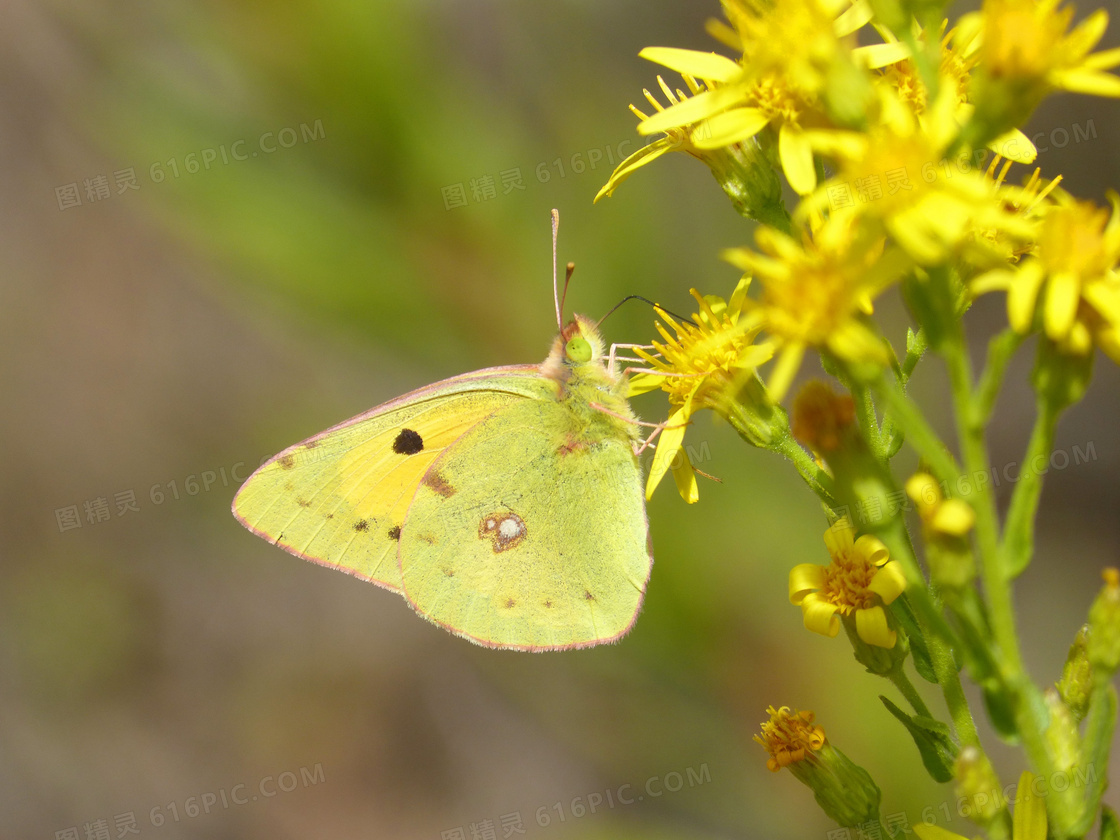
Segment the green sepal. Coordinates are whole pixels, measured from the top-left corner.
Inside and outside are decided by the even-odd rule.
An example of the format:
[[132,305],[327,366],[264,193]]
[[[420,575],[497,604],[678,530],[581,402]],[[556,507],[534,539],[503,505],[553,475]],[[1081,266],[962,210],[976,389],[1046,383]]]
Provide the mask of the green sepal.
[[938,680],[924,635],[905,592],[890,605],[889,609],[908,639],[915,668],[920,676],[928,682],[937,684]]
[[789,235],[792,231],[790,216],[784,205],[781,180],[764,147],[760,146],[757,137],[721,149],[704,157],[714,176],[740,215],[775,228]]
[[814,791],[815,800],[825,813],[840,826],[851,827],[880,822],[879,810],[882,793],[867,771],[850,760],[846,755],[826,741],[822,748],[814,753],[814,761],[798,761],[789,765],[790,772],[800,781]]
[[1094,356],[1091,352],[1082,356],[1063,352],[1051,341],[1044,337],[1039,337],[1035,365],[1031,375],[1031,383],[1039,397],[1047,401],[1055,414],[1080,401],[1087,390],[1092,374]]
[[890,713],[904,725],[913,739],[920,753],[924,766],[935,781],[942,782],[952,781],[954,775],[954,766],[959,748],[953,740],[949,726],[930,717],[909,715],[883,695],[879,697]]

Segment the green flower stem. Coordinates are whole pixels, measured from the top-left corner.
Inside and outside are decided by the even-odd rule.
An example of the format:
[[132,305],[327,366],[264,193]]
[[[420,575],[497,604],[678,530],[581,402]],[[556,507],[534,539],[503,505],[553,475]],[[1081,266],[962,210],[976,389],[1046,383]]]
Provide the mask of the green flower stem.
[[796,442],[791,433],[774,439],[769,448],[773,451],[784,456],[794,464],[803,479],[820,499],[831,508],[836,506],[832,477],[819,467],[808,452]]
[[989,343],[987,361],[976,390],[971,409],[971,421],[984,427],[989,420],[1001,387],[1008,363],[1023,341],[1023,337],[1009,327],[991,339]]
[[930,657],[957,736],[963,746],[973,746],[980,749],[981,745],[974,719],[963,688],[952,648],[940,634],[929,634],[927,641]]
[[918,614],[926,631],[924,635],[932,664],[954,727],[962,745],[980,747],[980,742],[971,711],[964,693],[953,651],[954,633],[945,620],[930,594],[918,564],[908,532],[901,517],[896,517],[890,528],[880,533],[880,537],[887,546],[892,558],[900,562],[908,578],[907,596]]
[[[999,548],[999,529],[995,503],[989,482],[973,482],[972,506],[976,515],[975,532],[980,562],[980,569],[1000,670],[1001,683],[1015,710],[1015,724],[1027,753],[1037,772],[1049,779],[1054,769],[1043,734],[1048,724],[1048,716],[1039,691],[1030,681],[1024,669],[1018,641],[1009,577],[1006,573]],[[953,321],[939,349],[947,367],[965,469],[970,476],[988,475],[990,466],[984,432],[985,426],[973,411],[972,375],[963,330],[959,321]]]
[[1039,459],[1048,464],[1053,447],[1056,425],[1060,412],[1052,401],[1040,397],[1035,425],[1023,460],[1018,482],[1015,486],[1006,519],[1001,550],[1003,568],[1008,579],[1012,579],[1025,569],[1032,557],[1034,545],[1034,522],[1043,485],[1043,471],[1035,469],[1032,465]]
[[857,381],[845,382],[853,395],[857,419],[863,436],[876,460],[885,466],[887,459],[883,433],[878,422],[874,403],[870,389]]
[[[991,616],[993,632],[1005,673],[1016,678],[1023,673],[1009,584],[999,559],[999,529],[994,499],[988,482],[972,482],[972,506],[976,515],[975,531],[981,564],[981,574]],[[972,376],[962,331],[958,329],[951,331],[941,348],[948,370],[965,470],[969,476],[987,475],[990,470],[983,425],[973,422],[972,403]]]
[[[811,456],[794,438],[784,409],[779,405],[760,400],[750,400],[745,404],[737,399],[729,399],[714,407],[730,424],[744,441],[754,446],[778,453],[791,461],[803,479],[820,499],[832,509],[836,506],[834,483],[832,477],[818,466]],[[743,393],[751,393],[748,387]]]
[[894,377],[888,375],[880,378],[876,387],[885,407],[895,426],[901,430],[912,447],[925,459],[934,475],[941,482],[953,482],[961,471],[954,458],[926,420],[920,409],[909,397]]
[[901,662],[887,676],[891,683],[896,687],[918,715],[933,719],[933,716],[909,678],[905,673]]

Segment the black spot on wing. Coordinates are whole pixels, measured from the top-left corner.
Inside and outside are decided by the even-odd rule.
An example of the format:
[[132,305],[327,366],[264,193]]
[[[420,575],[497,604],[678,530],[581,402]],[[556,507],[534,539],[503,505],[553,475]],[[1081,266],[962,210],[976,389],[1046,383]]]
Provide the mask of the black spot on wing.
[[585,589],[584,596],[585,600],[591,600],[591,601],[595,600],[595,598],[590,591],[586,590]]
[[296,503],[303,508],[307,508],[311,506],[311,502],[303,498],[299,498]]
[[424,446],[423,440],[420,434],[413,430],[405,428],[398,434],[393,443],[392,448],[395,453],[407,455],[415,454],[423,450]]
[[279,458],[277,462],[280,467],[285,470],[289,470],[293,468],[295,463],[294,455],[289,454]]
[[387,534],[388,538],[392,540],[399,541],[401,536],[401,530],[400,526],[393,526],[388,530]]
[[362,532],[369,530],[369,523],[363,519],[359,519],[353,526],[355,531]]

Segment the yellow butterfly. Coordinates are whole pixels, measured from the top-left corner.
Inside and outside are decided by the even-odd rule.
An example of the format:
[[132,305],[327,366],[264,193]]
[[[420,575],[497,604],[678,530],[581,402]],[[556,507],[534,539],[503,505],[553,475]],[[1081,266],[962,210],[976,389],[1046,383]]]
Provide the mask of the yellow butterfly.
[[625,399],[626,379],[617,373],[593,322],[577,314],[560,332],[543,364],[489,368],[444,380],[385,403],[287,449],[263,464],[243,485],[233,501],[233,515],[250,530],[287,551],[401,593],[417,613],[471,642],[498,648],[539,651],[584,647],[614,641],[630,630],[641,607],[652,564],[641,474],[636,452],[638,422]]

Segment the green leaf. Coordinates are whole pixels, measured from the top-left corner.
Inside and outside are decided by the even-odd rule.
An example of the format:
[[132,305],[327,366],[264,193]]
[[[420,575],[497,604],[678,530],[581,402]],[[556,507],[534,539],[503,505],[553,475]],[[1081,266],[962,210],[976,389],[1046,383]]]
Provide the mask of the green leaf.
[[904,595],[894,601],[890,606],[891,611],[908,637],[915,667],[919,675],[928,682],[936,684],[938,680],[924,635],[911,606]]
[[984,703],[990,720],[997,734],[1005,741],[1013,744],[1018,743],[1019,739],[1014,707],[1012,699],[997,679],[993,678],[986,681],[982,686]]
[[909,715],[883,695],[880,699],[890,713],[896,717],[907,729],[919,750],[924,765],[933,779],[939,782],[952,781],[954,764],[959,748],[952,737],[950,729],[946,724],[925,716]]

